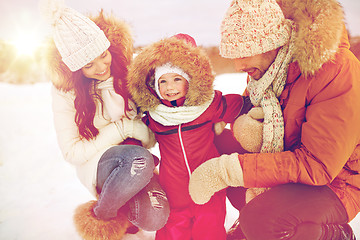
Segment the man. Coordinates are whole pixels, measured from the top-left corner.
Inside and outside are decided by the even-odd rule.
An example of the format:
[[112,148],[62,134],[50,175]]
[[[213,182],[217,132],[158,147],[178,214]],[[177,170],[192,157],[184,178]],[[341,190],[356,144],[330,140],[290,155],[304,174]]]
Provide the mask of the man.
[[[348,223],[360,212],[360,63],[349,50],[349,44],[344,25],[342,8],[336,0],[281,0],[277,2],[273,0],[233,0],[222,23],[222,36],[220,50],[222,56],[233,59],[237,70],[249,73],[247,92],[253,105],[262,107],[264,113],[263,132],[263,141],[260,153],[243,153],[238,149],[233,149],[232,154],[214,158],[200,165],[192,174],[189,186],[190,195],[196,203],[202,204],[208,201],[214,193],[229,186],[236,187],[228,197],[233,204],[240,212],[239,218],[227,239],[356,239]],[[265,187],[270,189],[244,205],[244,188]]]

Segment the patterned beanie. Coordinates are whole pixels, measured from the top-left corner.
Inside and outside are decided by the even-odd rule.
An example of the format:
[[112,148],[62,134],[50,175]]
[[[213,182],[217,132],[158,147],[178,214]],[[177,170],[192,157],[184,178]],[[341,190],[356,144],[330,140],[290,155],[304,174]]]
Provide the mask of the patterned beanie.
[[73,9],[66,7],[62,1],[52,0],[42,1],[41,9],[43,13],[52,26],[53,30],[53,38],[56,46],[61,56],[63,61],[69,68],[73,72],[74,72],[80,69],[100,55],[109,48],[110,43],[102,30],[92,21],[87,17]]
[[223,20],[221,28],[221,32],[220,55],[226,58],[241,58],[248,57],[264,53],[278,48],[284,45],[288,42],[290,35],[290,30],[286,23],[283,12],[275,0],[233,0]]

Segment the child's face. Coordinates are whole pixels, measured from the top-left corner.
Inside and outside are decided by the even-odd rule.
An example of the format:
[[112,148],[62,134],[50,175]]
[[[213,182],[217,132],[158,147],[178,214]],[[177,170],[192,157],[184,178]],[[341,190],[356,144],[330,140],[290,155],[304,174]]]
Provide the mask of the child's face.
[[178,99],[185,96],[187,92],[188,88],[188,82],[185,78],[178,74],[174,73],[166,73],[161,76],[158,83],[159,85],[159,91],[162,98],[169,101],[177,100]]
[[102,81],[104,81],[108,79],[111,75],[111,71],[110,69],[112,57],[110,52],[107,49],[106,51],[89,63],[82,68],[82,71],[85,77],[95,79]]

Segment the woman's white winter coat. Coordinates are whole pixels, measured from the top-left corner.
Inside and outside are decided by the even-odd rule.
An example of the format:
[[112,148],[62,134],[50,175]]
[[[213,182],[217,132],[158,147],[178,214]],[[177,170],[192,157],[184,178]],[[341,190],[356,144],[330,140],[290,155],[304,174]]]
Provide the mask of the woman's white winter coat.
[[52,105],[54,117],[54,122],[58,143],[65,160],[76,167],[77,174],[82,184],[86,186],[93,195],[96,196],[96,182],[97,164],[102,154],[111,147],[120,144],[123,140],[123,133],[121,133],[116,123],[106,119],[106,116],[103,116],[101,103],[97,100],[97,110],[94,119],[94,126],[99,129],[99,134],[94,139],[88,140],[80,138],[78,128],[75,122],[75,115],[76,111],[74,105],[75,95],[70,91],[66,93],[53,87],[52,90]]

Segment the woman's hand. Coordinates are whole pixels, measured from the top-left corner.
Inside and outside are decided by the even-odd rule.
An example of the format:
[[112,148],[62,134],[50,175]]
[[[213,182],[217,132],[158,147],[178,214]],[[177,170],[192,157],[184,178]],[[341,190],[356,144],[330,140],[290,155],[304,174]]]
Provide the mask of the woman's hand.
[[129,119],[125,118],[116,122],[118,128],[121,135],[122,133],[124,141],[127,138],[133,138],[139,140],[145,148],[150,148],[154,146],[156,142],[155,136],[153,132],[139,119]]

